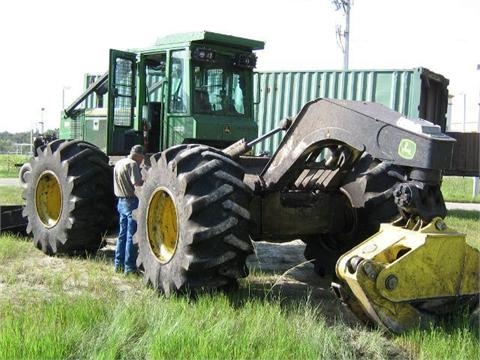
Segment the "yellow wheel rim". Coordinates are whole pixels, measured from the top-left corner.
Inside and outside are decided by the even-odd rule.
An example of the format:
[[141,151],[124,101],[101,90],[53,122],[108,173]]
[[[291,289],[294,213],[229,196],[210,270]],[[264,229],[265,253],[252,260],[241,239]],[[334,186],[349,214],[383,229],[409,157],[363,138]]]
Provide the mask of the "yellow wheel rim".
[[62,202],[61,187],[58,179],[54,173],[50,171],[45,171],[39,176],[36,186],[35,201],[37,213],[42,223],[48,228],[55,226],[59,220],[62,208]]
[[178,238],[177,225],[177,216],[174,202],[169,192],[165,188],[160,188],[153,193],[148,204],[147,219],[146,218],[148,240],[153,253],[160,263],[166,263],[170,261],[176,250]]

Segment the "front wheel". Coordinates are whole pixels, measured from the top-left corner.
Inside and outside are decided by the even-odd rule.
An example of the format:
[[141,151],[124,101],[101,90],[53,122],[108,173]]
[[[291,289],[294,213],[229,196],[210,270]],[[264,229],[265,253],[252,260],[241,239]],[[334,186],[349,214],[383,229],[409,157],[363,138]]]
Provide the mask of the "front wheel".
[[250,219],[248,207],[252,191],[243,183],[244,170],[240,166],[219,150],[202,145],[179,145],[152,156],[150,170],[139,197],[139,208],[133,213],[138,225],[134,239],[140,248],[137,264],[144,273],[145,280],[155,288],[167,294],[173,293],[213,289],[228,285],[238,278],[249,275],[245,263],[246,257],[254,251],[248,233],[248,223]]

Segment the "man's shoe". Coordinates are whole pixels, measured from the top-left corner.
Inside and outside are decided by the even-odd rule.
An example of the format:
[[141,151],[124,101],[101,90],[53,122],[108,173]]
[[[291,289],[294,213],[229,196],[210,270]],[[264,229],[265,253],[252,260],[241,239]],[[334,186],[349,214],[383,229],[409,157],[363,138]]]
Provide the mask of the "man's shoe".
[[126,271],[125,270],[125,275],[128,276],[141,276],[142,274],[137,268],[136,270]]

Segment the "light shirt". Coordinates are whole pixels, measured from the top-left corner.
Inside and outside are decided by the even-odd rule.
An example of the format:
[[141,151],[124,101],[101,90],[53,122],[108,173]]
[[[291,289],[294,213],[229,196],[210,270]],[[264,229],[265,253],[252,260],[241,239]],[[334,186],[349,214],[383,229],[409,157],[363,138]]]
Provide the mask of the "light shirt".
[[120,197],[135,197],[134,184],[141,184],[142,180],[140,170],[138,164],[130,156],[120,160],[115,164],[114,169],[114,190],[115,196]]

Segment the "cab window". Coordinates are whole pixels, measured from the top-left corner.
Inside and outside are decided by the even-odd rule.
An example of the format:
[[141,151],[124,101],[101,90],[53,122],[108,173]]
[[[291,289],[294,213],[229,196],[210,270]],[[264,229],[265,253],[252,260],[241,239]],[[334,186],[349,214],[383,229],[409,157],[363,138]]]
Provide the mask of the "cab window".
[[170,110],[171,113],[185,113],[187,110],[187,105],[189,101],[187,87],[188,81],[186,67],[187,62],[186,57],[187,52],[183,50],[172,52],[171,59],[171,77]]
[[246,70],[236,68],[229,66],[200,62],[195,62],[193,66],[194,78],[194,92],[193,107],[195,113],[212,114],[233,115],[231,116],[245,115],[245,100],[246,88],[245,90],[246,79],[248,75]]

